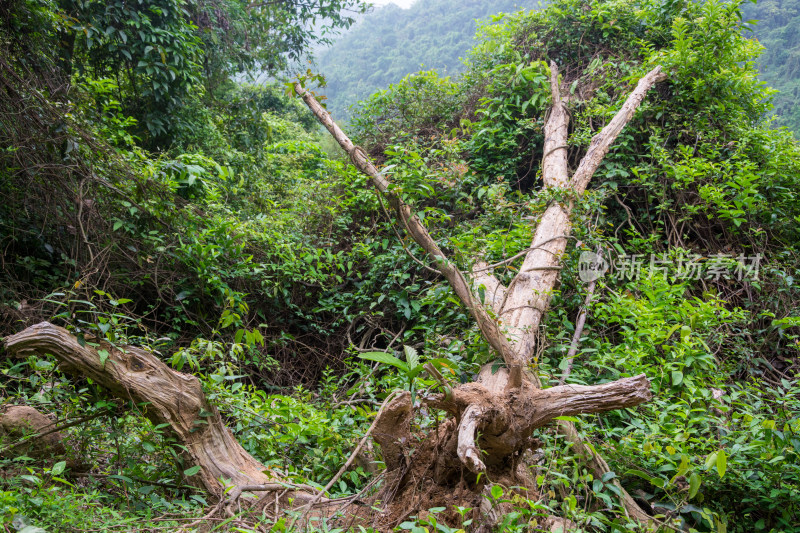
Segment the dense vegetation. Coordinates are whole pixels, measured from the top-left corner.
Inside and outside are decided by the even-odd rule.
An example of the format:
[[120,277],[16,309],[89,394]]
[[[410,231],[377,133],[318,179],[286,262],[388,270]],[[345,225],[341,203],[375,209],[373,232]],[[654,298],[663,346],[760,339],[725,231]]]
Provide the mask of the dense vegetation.
[[[297,483],[323,486],[345,462],[385,397],[396,388],[424,391],[434,384],[430,377],[371,362],[358,353],[384,351],[437,363],[453,382],[465,382],[495,356],[443,278],[420,264],[426,257],[347,160],[318,130],[306,108],[277,86],[257,87],[233,81],[242,70],[255,65],[278,69],[315,39],[310,18],[331,31],[348,25],[353,2],[325,2],[312,14],[304,3],[268,3],[248,10],[246,2],[12,0],[0,6],[0,247],[0,335],[10,335],[44,319],[66,327],[84,342],[143,346],[177,369],[195,374],[245,449],[270,469]],[[351,135],[373,156],[462,272],[482,257],[505,282],[516,272],[542,208],[562,199],[541,188],[542,126],[549,104],[548,61],[557,61],[570,94],[569,161],[578,162],[593,135],[616,113],[638,78],[658,64],[670,75],[650,94],[607,156],[586,195],[577,198],[572,237],[532,368],[547,386],[557,384],[587,289],[579,274],[581,252],[599,250],[613,267],[599,281],[568,384],[594,384],[644,372],[652,380],[653,400],[638,407],[575,419],[614,472],[594,478],[555,431],[537,432],[541,447],[524,458],[538,489],[526,495],[495,484],[490,501],[508,500],[515,508],[496,527],[502,531],[537,531],[536,518],[549,513],[569,518],[582,531],[637,530],[621,510],[616,479],[660,522],[684,531],[799,531],[800,518],[800,306],[800,148],[790,133],[765,122],[772,94],[759,80],[754,64],[763,48],[742,31],[745,18],[738,2],[557,0],[541,11],[518,13],[481,30],[461,78],[443,78],[428,70],[368,97],[351,123]],[[51,356],[12,358],[2,355],[0,381],[2,405],[29,405],[58,419],[66,448],[61,456],[18,445],[19,435],[6,435],[0,447],[0,513],[6,530],[35,526],[50,531],[192,529],[285,532],[292,520],[245,513],[193,523],[213,501],[190,483],[195,471],[168,430],[147,420],[143,407],[56,366]],[[396,525],[412,532],[473,530],[465,509],[411,509]],[[331,496],[354,495],[379,478],[368,460],[352,467],[330,491]],[[419,409],[413,423],[421,436],[439,425],[440,413]]]
[[426,69],[435,69],[444,74],[457,75],[465,69],[462,60],[475,43],[474,37],[478,22],[502,12],[513,12],[521,8],[532,8],[539,5],[538,0],[502,0],[491,2],[476,0],[419,0],[406,10],[390,3],[367,14],[328,48],[317,54],[318,71],[327,78],[327,86],[320,92],[328,97],[328,108],[337,120],[347,120],[350,116],[349,106],[398,81],[408,74]]
[[[513,12],[520,8],[540,8],[542,3],[537,1],[500,3],[468,2],[430,1],[420,0],[406,10],[390,4],[363,15],[359,21],[328,47],[318,52],[316,60],[319,70],[328,78],[328,86],[320,92],[328,97],[328,107],[334,116],[347,121],[351,115],[349,108],[352,104],[420,69],[436,69],[440,74],[457,75],[465,69],[462,59],[474,44],[475,20],[483,19],[500,12]],[[800,130],[800,112],[797,104],[799,83],[797,28],[800,23],[800,4],[794,0],[763,0],[743,5],[744,18],[749,22],[743,27],[746,37],[756,37],[766,50],[756,61],[761,77],[770,87],[778,91],[773,99],[774,113],[778,116],[777,124],[788,128],[797,134]]]

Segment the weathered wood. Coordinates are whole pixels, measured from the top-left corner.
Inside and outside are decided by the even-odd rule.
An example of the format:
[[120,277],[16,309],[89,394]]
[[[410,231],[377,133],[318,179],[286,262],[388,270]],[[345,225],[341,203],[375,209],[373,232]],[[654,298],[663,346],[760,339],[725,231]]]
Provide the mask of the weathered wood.
[[[567,239],[571,231],[570,219],[572,204],[570,200],[566,203],[552,202],[540,219],[533,238],[533,243],[518,274],[512,281],[507,291],[505,304],[500,312],[502,318],[506,320],[519,357],[531,356],[534,352],[539,326],[558,278],[558,270],[533,270],[540,267],[552,268],[558,265],[566,249]],[[658,82],[667,78],[657,66],[642,78],[613,119],[594,137],[587,152],[569,182],[568,193],[579,197],[585,190],[606,153],[624,127],[629,121],[649,90]],[[563,177],[566,170],[566,148],[559,143],[565,143],[569,116],[562,113],[563,105],[557,80],[557,66],[551,62],[551,92],[553,107],[545,126],[545,149],[543,159],[543,179],[545,187],[563,187]],[[649,517],[619,484],[622,502],[627,514],[641,522],[649,521]],[[561,421],[558,426],[577,450],[588,450],[573,423]],[[587,463],[598,478],[610,471],[603,458],[593,453]],[[563,159],[553,154],[563,154]]]
[[506,289],[494,275],[486,262],[479,261],[474,264],[472,272],[472,279],[473,293],[480,296],[482,289],[483,293],[483,304],[489,306],[497,315],[501,312],[503,303],[506,295]]
[[[519,272],[509,285],[504,306],[500,313],[519,361],[528,361],[534,352],[539,326],[549,304],[553,289],[558,279],[560,261],[566,250],[567,240],[571,232],[570,217],[573,205],[571,200],[563,203],[552,202],[538,221],[530,249],[527,253]],[[562,101],[557,80],[558,70],[556,64],[551,62],[551,96],[553,105],[545,125],[545,142],[542,169],[543,182],[546,188],[561,188],[571,195],[580,197],[603,158],[623,128],[630,120],[647,93],[656,82],[665,79],[660,67],[656,67],[643,77],[612,120],[593,138],[589,149],[572,178],[568,179],[566,152],[569,116]]]
[[16,455],[25,455],[37,459],[46,459],[59,458],[66,453],[62,438],[53,421],[33,407],[21,405],[4,405],[0,411],[0,437],[5,437],[9,440],[2,439],[4,445],[0,450],[0,456],[4,455],[4,452],[12,452]]
[[[519,389],[509,389],[505,384],[508,373],[499,371],[494,374],[483,374],[483,381],[461,385],[455,388],[449,396],[439,395],[425,399],[431,406],[443,409],[460,419],[458,442],[458,455],[469,469],[476,473],[485,470],[479,449],[488,452],[487,460],[494,462],[501,461],[525,442],[536,429],[550,423],[559,416],[572,416],[587,413],[596,413],[636,406],[651,399],[650,383],[644,374],[598,385],[587,386],[577,385],[563,385],[541,390],[527,381]],[[475,439],[478,432],[482,434],[476,445]]]
[[[561,96],[557,64],[550,63],[552,105],[544,126],[545,139],[542,169],[544,188],[564,190],[561,200],[551,202],[537,222],[532,241],[519,272],[506,289],[488,270],[487,265],[480,262],[473,267],[473,282],[471,287],[460,272],[449,262],[418,219],[392,190],[387,178],[380,174],[361,149],[352,143],[310,93],[296,83],[295,90],[349,155],[355,166],[369,177],[376,189],[387,197],[411,236],[430,256],[474,318],[484,337],[503,359],[507,368],[495,373],[488,364],[482,371],[477,382],[458,386],[450,394],[427,399],[428,403],[452,413],[458,419],[457,454],[462,463],[475,473],[486,469],[481,449],[487,461],[501,463],[511,454],[527,447],[532,431],[559,416],[604,411],[637,405],[650,399],[650,384],[644,374],[597,386],[558,386],[542,391],[537,374],[522,371],[533,358],[540,323],[548,307],[571,231],[570,218],[575,198],[582,194],[606,153],[653,85],[665,78],[658,66],[642,78],[614,118],[596,135],[574,175],[570,179],[567,159],[569,115]],[[623,506],[629,515],[641,521],[649,518],[623,489]],[[562,423],[562,427],[575,446],[584,446],[572,423]],[[590,465],[597,471],[608,470],[605,462],[594,454]],[[494,311],[500,320],[492,320],[484,304]],[[474,297],[479,290],[484,290],[483,304]]]
[[476,434],[485,416],[485,408],[477,404],[473,404],[468,406],[461,416],[461,420],[458,427],[458,432],[457,455],[466,466],[473,472],[477,473],[485,471],[485,465],[480,457],[480,450],[475,444]]
[[[43,321],[7,338],[5,344],[9,353],[18,356],[51,354],[58,360],[65,371],[89,378],[121,398],[134,401],[155,424],[167,423],[185,448],[187,461],[192,465],[201,466],[195,477],[210,493],[221,495],[225,487],[221,480],[235,486],[267,485],[281,482],[278,478],[265,472],[265,467],[242,448],[225,425],[216,407],[208,402],[196,377],[173,370],[148,351],[129,346],[121,350],[103,342],[82,344],[66,330]],[[309,493],[297,490],[291,496],[303,502],[314,496]],[[98,350],[106,350],[107,358],[102,361]]]
[[515,357],[519,364],[529,362],[533,356],[541,322],[549,304],[553,289],[558,279],[560,265],[571,229],[569,217],[571,208],[557,203],[552,203],[539,220],[531,246],[531,250],[527,253],[519,272],[511,282],[507,291],[505,303],[500,313],[504,326],[515,347]]

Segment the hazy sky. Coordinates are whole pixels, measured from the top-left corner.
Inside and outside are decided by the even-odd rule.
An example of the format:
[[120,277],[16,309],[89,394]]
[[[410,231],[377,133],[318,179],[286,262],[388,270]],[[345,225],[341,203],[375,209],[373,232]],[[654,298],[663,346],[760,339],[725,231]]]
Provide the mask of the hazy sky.
[[408,8],[412,4],[413,4],[415,0],[372,0],[371,4],[372,2],[376,6],[381,6],[386,4],[391,3],[395,4],[403,8]]

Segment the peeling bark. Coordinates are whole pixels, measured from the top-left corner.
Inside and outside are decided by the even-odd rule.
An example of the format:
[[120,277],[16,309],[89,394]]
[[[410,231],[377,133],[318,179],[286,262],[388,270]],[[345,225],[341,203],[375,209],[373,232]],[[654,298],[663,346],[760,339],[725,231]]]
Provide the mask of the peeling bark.
[[481,452],[476,443],[476,434],[485,418],[487,408],[476,403],[468,406],[461,415],[461,421],[458,428],[457,454],[460,460],[474,473],[484,472],[486,469],[485,465],[481,459]]

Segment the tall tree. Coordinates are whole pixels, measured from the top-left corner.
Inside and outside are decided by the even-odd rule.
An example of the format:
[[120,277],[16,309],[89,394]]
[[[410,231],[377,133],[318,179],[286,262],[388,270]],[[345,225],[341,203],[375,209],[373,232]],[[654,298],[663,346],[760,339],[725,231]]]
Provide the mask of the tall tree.
[[223,82],[252,69],[274,75],[299,58],[314,44],[328,42],[330,36],[354,23],[353,15],[364,12],[368,6],[361,0],[322,0],[310,2],[295,0],[268,2],[189,0],[148,0],[141,2],[82,0],[59,0],[63,22],[60,28],[59,47],[60,62],[68,80],[72,72],[87,72],[95,78],[114,78],[121,90],[120,97],[126,112],[140,120],[146,133],[162,146],[169,143],[169,133],[188,101],[198,93],[197,86],[203,84],[209,96]]

